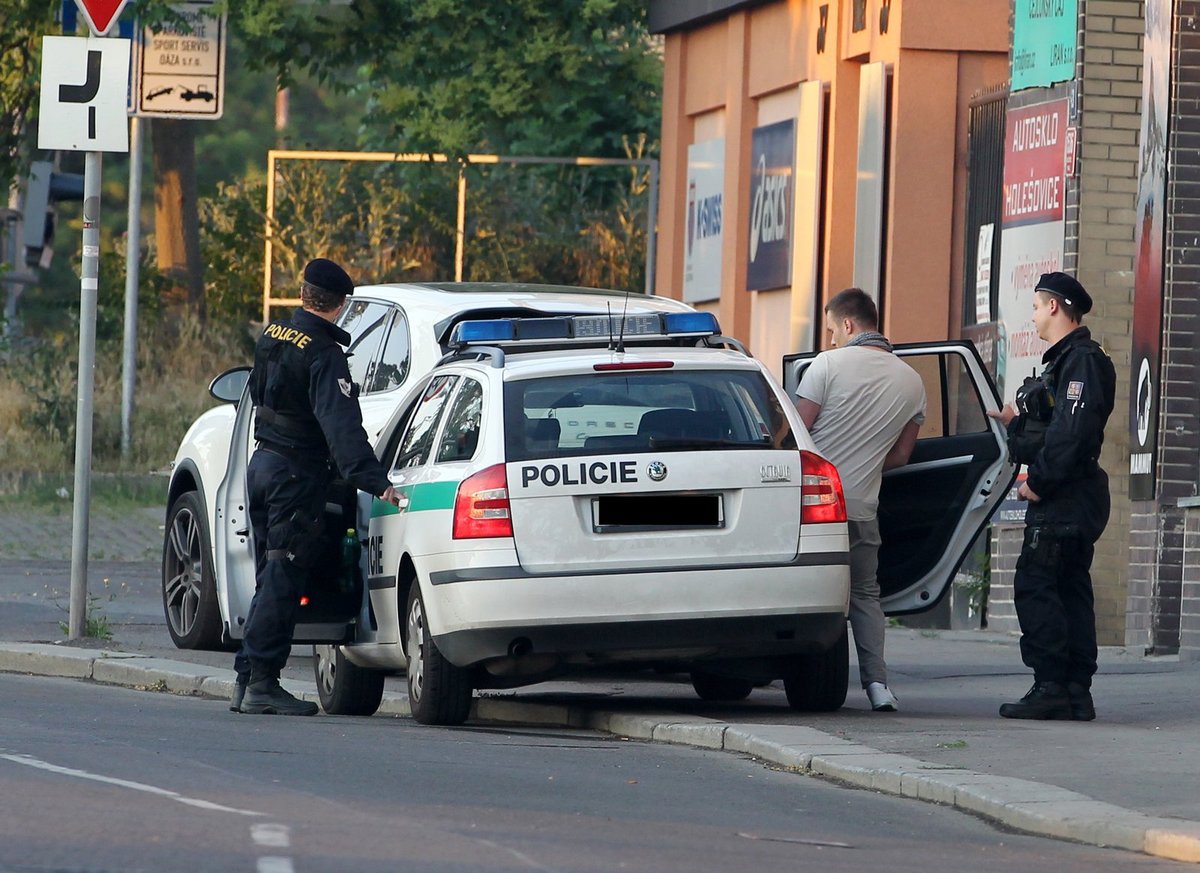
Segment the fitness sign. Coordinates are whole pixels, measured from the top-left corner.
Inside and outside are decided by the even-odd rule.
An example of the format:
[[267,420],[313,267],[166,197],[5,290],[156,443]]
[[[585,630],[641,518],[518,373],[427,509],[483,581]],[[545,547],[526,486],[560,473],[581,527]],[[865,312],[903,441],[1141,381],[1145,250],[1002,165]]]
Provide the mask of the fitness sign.
[[794,187],[795,119],[755,128],[752,133],[751,154],[750,218],[748,242],[747,290],[761,290],[789,286],[791,279],[792,220]]

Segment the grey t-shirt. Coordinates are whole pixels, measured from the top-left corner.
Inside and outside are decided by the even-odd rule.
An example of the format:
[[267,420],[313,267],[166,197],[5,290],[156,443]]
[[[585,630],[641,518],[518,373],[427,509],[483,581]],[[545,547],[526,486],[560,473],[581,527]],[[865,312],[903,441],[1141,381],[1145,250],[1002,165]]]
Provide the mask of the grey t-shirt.
[[848,346],[829,350],[818,355],[803,374],[796,396],[820,405],[821,410],[811,430],[811,435],[819,451],[836,466],[841,477],[849,518],[860,521],[874,519],[877,512],[884,459],[909,421],[921,424],[925,420],[926,397],[923,383],[919,375],[896,355],[877,348],[861,346]]

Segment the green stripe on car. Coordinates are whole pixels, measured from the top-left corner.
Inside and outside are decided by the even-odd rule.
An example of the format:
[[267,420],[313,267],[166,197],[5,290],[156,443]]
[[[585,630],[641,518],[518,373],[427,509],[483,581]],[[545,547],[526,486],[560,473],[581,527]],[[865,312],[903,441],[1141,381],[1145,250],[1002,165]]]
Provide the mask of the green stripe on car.
[[[402,511],[411,512],[446,509],[452,510],[460,481],[453,480],[402,486],[397,489],[400,494],[409,498],[408,506]],[[400,513],[401,509],[376,497],[372,503],[371,518],[382,517]]]

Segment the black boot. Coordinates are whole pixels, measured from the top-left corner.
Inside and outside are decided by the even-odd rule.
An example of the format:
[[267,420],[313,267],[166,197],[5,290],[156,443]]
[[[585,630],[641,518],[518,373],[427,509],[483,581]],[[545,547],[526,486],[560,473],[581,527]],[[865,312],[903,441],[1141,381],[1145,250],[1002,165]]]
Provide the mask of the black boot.
[[1095,719],[1096,715],[1093,700],[1088,687],[1080,683],[1071,682],[1066,685],[1069,696],[1071,715],[1072,720],[1083,721],[1090,721]]
[[1029,692],[1018,702],[1003,704],[999,710],[1000,716],[1005,718],[1043,720],[1070,720],[1072,716],[1071,701],[1066,688],[1059,682],[1040,681],[1034,683]]
[[259,678],[252,675],[239,711],[248,714],[267,714],[308,716],[315,715],[318,711],[318,706],[314,703],[300,700],[281,688],[278,678],[274,677]]
[[241,705],[243,701],[248,683],[247,679],[239,676],[235,681],[229,705],[229,710],[236,713],[241,711]]

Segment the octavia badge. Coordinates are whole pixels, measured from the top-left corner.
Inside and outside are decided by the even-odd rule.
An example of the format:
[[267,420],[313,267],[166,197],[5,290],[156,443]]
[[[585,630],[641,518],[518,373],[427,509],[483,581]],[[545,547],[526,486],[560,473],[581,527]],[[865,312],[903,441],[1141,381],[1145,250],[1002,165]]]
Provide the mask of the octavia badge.
[[659,482],[666,478],[668,471],[666,465],[658,460],[648,463],[647,472],[651,480]]

